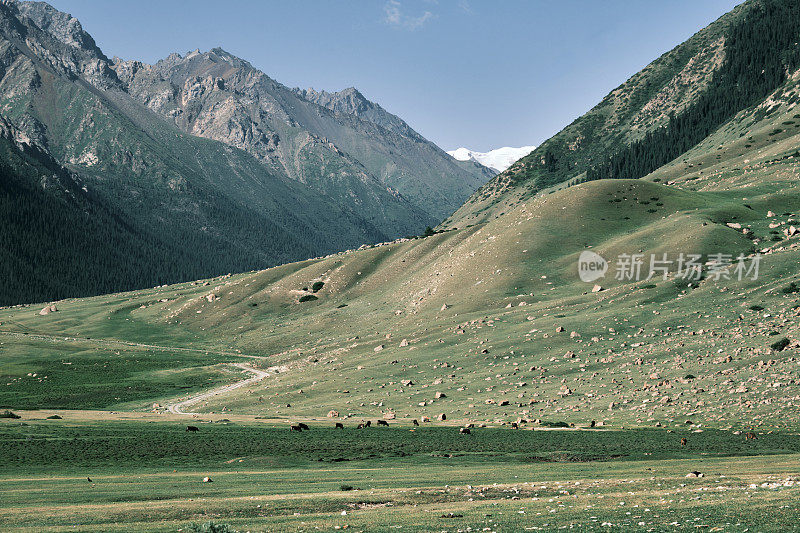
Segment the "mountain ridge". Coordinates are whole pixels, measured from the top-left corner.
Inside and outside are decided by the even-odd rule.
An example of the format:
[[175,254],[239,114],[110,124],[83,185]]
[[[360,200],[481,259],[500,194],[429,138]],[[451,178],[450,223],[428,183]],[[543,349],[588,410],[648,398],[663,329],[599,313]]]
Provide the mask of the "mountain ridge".
[[[418,233],[427,225],[436,225],[438,217],[407,198],[403,188],[405,176],[412,175],[410,195],[425,195],[425,188],[438,186],[435,173],[419,179],[414,166],[401,166],[404,157],[389,153],[419,144],[441,166],[431,165],[451,181],[442,184],[441,202],[430,204],[444,217],[453,207],[454,197],[466,196],[484,180],[479,171],[454,165],[442,151],[346,114],[336,117],[334,112],[298,98],[293,92],[219,47],[210,53],[172,54],[157,68],[140,62],[109,59],[75,18],[44,3],[11,1],[0,4],[0,114],[17,131],[66,170],[78,176],[89,192],[90,209],[113,213],[140,239],[131,239],[142,247],[159,247],[183,258],[180,266],[164,260],[163,276],[148,277],[148,283],[162,283],[273,265]],[[258,124],[242,111],[239,124],[205,112],[203,94],[225,93],[225,76],[257,96],[275,94],[276,117],[270,118],[285,130],[257,132],[260,143],[249,143]],[[88,294],[88,285],[69,285],[75,268],[100,269],[100,261],[80,264],[73,258],[43,286],[59,288],[50,293],[31,290],[40,299]],[[161,92],[148,95],[137,77],[160,68],[165,73]],[[216,73],[220,86],[202,86],[208,78],[193,79],[187,62]],[[200,128],[220,125],[223,134],[200,136],[191,131],[200,116],[208,120]],[[374,169],[395,160],[404,172],[378,176]],[[358,159],[379,149],[387,153],[383,161],[364,161],[373,166],[371,171]],[[269,150],[287,144],[285,160],[270,164]],[[302,117],[283,112],[278,103],[302,104]],[[118,285],[98,285],[98,291],[131,287],[129,278],[121,278]],[[168,108],[193,116],[183,124],[164,110]],[[17,251],[4,249],[4,258],[15,265]],[[41,196],[31,188],[16,188],[15,194]],[[203,92],[172,106],[182,93]],[[365,143],[364,139],[374,134],[387,142]],[[183,76],[176,91],[166,80]],[[349,138],[352,155],[338,147]],[[237,111],[257,109],[238,104],[230,93]],[[310,131],[298,125],[301,119],[308,122]],[[453,187],[463,192],[447,198]],[[2,303],[14,303],[1,295]]]

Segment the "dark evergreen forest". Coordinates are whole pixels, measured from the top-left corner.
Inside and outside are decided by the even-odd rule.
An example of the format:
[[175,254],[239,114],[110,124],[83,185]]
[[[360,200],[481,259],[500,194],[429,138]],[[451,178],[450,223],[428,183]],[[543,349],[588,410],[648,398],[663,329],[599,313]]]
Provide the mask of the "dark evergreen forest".
[[800,3],[795,0],[765,0],[743,20],[730,28],[726,37],[726,59],[714,76],[708,90],[683,112],[671,115],[667,124],[611,155],[607,160],[587,169],[586,180],[622,178],[640,178],[668,163],[696,145],[739,112],[756,105],[785,82],[789,73],[800,67]]

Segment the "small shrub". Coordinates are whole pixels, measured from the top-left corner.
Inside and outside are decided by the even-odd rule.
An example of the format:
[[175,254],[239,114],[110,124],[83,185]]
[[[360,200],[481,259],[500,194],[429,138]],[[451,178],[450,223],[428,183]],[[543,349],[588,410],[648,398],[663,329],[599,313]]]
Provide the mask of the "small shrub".
[[340,490],[343,491],[350,491],[354,490],[354,487],[351,485],[342,484],[344,485],[340,485]]
[[54,414],[55,415],[48,416],[47,419],[58,420],[62,419],[62,417]]
[[0,413],[0,418],[19,419],[21,418],[21,416],[14,413],[9,410],[5,410],[4,412]]
[[201,524],[191,523],[185,530],[194,533],[239,533],[227,524],[219,524],[211,521]]
[[749,307],[750,310],[755,311],[761,311],[765,308],[759,305],[753,305]]
[[337,309],[341,309],[342,308],[347,307],[348,304],[341,304],[337,306]]
[[317,281],[312,285],[311,290],[312,292],[316,293],[324,287],[324,282],[320,281]]
[[542,426],[554,428],[566,428],[570,427],[570,424],[566,422],[561,421],[553,422],[546,421],[542,421],[541,424]]
[[691,374],[687,374],[684,378],[686,380],[691,380],[696,379],[696,376],[695,376]]
[[791,282],[790,284],[782,289],[783,294],[788,294],[797,293],[800,289],[795,282]]
[[771,348],[777,351],[781,351],[785,349],[790,343],[789,339],[785,337],[775,342],[770,345]]
[[308,294],[303,296],[299,298],[299,302],[301,303],[311,301],[318,300],[318,297],[312,294]]

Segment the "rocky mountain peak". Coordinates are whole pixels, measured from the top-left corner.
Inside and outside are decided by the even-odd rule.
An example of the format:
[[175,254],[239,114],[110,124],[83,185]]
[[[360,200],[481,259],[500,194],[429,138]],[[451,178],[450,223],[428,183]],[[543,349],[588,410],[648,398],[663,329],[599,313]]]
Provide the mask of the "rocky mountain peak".
[[324,90],[318,91],[312,88],[304,89],[295,88],[291,90],[303,99],[340,114],[352,115],[366,121],[371,122],[389,131],[418,140],[425,140],[404,121],[395,115],[388,112],[378,104],[369,100],[356,87],[351,87],[335,92],[329,92]]
[[47,3],[35,1],[36,2],[12,2],[20,15],[29,19],[38,27],[57,40],[74,48],[90,51],[106,61],[109,61],[96,44],[91,35],[84,31],[80,22],[70,14],[59,11]]

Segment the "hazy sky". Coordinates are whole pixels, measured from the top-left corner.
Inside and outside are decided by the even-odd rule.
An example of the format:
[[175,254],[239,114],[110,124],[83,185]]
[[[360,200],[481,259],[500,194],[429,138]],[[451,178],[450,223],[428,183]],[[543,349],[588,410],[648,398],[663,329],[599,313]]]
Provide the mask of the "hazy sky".
[[203,51],[219,46],[251,63],[284,85],[333,91],[353,86],[446,150],[462,146],[482,151],[501,146],[539,144],[583,113],[638,70],[738,4],[741,0],[260,0],[49,0],[52,5],[77,17],[107,55],[153,62],[175,51],[182,54],[197,48]]

